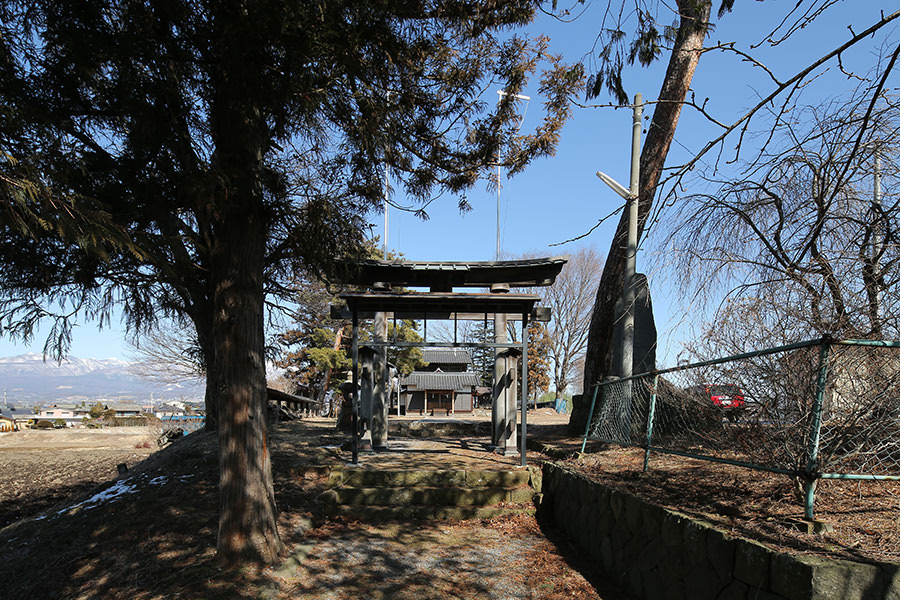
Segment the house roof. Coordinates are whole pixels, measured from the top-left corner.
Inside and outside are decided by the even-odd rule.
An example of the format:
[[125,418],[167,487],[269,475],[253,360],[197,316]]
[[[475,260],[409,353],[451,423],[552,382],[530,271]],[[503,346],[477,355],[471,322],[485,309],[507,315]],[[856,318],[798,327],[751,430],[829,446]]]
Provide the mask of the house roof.
[[109,403],[108,405],[109,409],[115,410],[120,412],[129,411],[134,411],[141,412],[141,407],[135,404],[127,404]]
[[80,408],[73,405],[59,405],[55,404],[51,406],[41,406],[41,413],[52,412],[58,412],[65,411],[74,413]]
[[430,364],[434,363],[441,364],[469,365],[473,363],[469,352],[464,349],[450,348],[451,349],[441,348],[435,349],[431,348],[427,348],[423,350],[423,360]]
[[0,414],[9,418],[13,418],[14,417],[19,418],[25,416],[33,416],[33,412],[31,408],[19,407],[4,406],[0,408]]
[[468,372],[457,373],[437,372],[414,372],[400,380],[401,384],[407,386],[408,390],[454,390],[458,391],[469,390],[478,384],[478,378],[474,373]]

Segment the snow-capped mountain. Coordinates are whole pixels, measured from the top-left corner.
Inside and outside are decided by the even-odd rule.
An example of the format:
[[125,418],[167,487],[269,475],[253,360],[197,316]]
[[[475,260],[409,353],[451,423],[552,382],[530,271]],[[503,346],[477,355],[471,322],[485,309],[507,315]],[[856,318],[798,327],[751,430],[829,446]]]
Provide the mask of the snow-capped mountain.
[[181,384],[161,383],[140,378],[132,371],[132,363],[117,359],[100,359],[69,357],[61,363],[50,360],[45,361],[43,355],[34,352],[17,356],[0,358],[0,395],[5,392],[8,403],[31,404],[53,402],[70,402],[102,399],[144,403],[152,398],[159,400],[166,399],[203,400],[204,384],[202,380]]
[[38,374],[44,376],[79,376],[93,372],[101,371],[108,374],[127,372],[131,363],[117,359],[87,359],[75,357],[69,357],[62,362],[58,363],[49,358],[45,361],[43,355],[38,353],[28,353],[18,356],[0,358],[0,375],[19,375]]

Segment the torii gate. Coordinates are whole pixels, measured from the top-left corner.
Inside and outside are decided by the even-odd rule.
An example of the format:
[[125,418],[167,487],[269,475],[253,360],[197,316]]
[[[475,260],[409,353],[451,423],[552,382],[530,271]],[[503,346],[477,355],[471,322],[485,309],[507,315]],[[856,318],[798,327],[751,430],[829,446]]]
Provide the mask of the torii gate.
[[[345,282],[370,287],[376,291],[343,294],[339,297],[346,303],[346,308],[332,307],[333,317],[351,318],[353,326],[352,407],[353,463],[358,464],[359,442],[359,319],[384,318],[384,313],[393,313],[395,319],[424,320],[426,341],[415,343],[377,339],[368,345],[381,348],[418,346],[441,347],[493,347],[498,354],[520,348],[523,357],[527,357],[528,340],[527,329],[529,320],[549,321],[549,309],[535,306],[540,298],[532,294],[509,294],[510,287],[531,287],[551,285],[569,257],[554,257],[507,261],[461,262],[423,262],[368,260],[350,265],[353,273]],[[493,441],[502,451],[515,443],[515,400],[508,397],[508,382],[496,376],[499,369],[495,367],[492,419]],[[492,315],[498,317],[503,327],[502,335],[496,335],[494,343],[465,343],[456,341],[456,324],[459,319],[487,318]],[[521,432],[520,453],[522,466],[526,466],[527,416],[527,358],[523,358],[521,382]],[[427,323],[429,319],[454,320],[454,342],[427,342]],[[380,407],[373,408],[373,444],[386,443],[388,411],[382,396]],[[522,334],[520,343],[505,342],[506,315],[521,319]],[[490,287],[491,293],[455,293],[453,287]],[[429,287],[429,292],[390,291],[395,287]],[[378,430],[379,440],[375,439],[374,430]]]

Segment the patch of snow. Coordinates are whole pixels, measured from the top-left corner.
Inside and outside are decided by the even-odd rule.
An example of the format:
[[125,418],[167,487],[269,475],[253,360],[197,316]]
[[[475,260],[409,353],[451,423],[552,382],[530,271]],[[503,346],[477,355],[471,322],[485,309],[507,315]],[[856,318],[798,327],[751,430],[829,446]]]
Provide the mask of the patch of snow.
[[60,510],[57,514],[61,514],[73,509],[80,507],[84,507],[85,509],[94,508],[98,505],[107,502],[111,502],[123,495],[133,493],[137,490],[137,485],[128,482],[130,480],[120,480],[110,487],[98,493],[81,503]]
[[163,475],[155,477],[149,481],[149,485],[164,485],[168,482],[168,478],[166,476]]

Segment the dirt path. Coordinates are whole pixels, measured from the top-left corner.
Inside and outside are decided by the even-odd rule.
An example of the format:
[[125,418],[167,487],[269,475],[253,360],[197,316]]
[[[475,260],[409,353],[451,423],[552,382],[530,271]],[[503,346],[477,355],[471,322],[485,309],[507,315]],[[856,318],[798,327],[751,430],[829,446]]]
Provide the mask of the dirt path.
[[489,521],[442,522],[403,524],[330,523],[311,532],[294,549],[292,556],[275,574],[279,583],[271,588],[271,598],[307,598],[311,600],[348,600],[360,598],[404,600],[442,599],[505,600],[532,599],[625,600],[625,595],[607,584],[602,576],[587,564],[581,564],[577,555],[565,541],[547,539],[557,535],[555,531],[543,532],[533,517],[523,516]]
[[[53,597],[86,600],[159,600],[163,598],[202,598],[213,600],[240,598],[339,600],[373,599],[422,600],[468,599],[475,600],[627,600],[627,596],[611,587],[567,542],[529,516],[474,521],[386,524],[377,525],[348,521],[322,521],[316,515],[316,481],[290,477],[290,468],[276,469],[277,502],[280,510],[279,529],[290,553],[274,570],[222,572],[215,560],[217,514],[215,437],[205,434],[187,437],[135,467],[136,462],[156,448],[142,448],[143,437],[114,436],[87,431],[51,431],[0,440],[0,519],[42,515],[0,529],[0,579],[17,582],[2,593],[11,600]],[[330,428],[282,427],[275,436],[273,454],[290,465],[333,441]],[[51,506],[74,506],[100,484],[114,479],[118,462],[127,462],[131,469],[124,480],[128,493],[99,495],[89,508],[50,511]],[[448,456],[467,463],[477,460],[474,451],[453,446],[444,454],[423,453],[418,460],[446,465]],[[55,565],[44,578],[14,577],[37,564]]]

